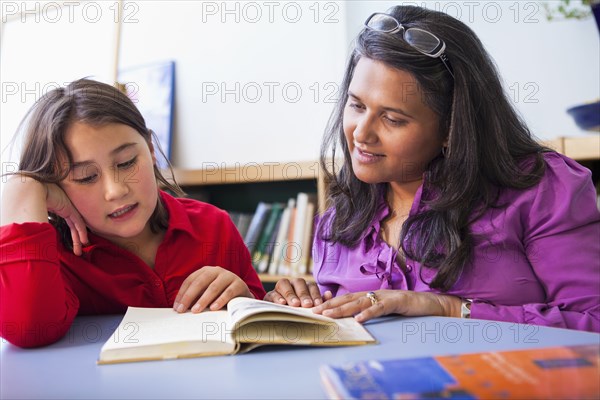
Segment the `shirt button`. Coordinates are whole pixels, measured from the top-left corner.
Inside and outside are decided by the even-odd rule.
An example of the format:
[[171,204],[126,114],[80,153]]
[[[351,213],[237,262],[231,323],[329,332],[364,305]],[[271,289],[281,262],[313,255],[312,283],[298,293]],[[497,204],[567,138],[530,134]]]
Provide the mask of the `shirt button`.
[[157,279],[157,280],[154,281],[154,286],[157,287],[157,288],[162,286],[162,282],[161,281]]
[[412,265],[407,264],[406,267],[408,271],[412,271],[413,268]]

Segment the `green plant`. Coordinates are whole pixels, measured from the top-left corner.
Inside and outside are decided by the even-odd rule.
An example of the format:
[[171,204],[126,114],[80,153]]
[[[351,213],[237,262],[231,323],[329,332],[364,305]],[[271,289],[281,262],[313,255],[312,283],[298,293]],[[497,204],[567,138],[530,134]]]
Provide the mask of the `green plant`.
[[[578,1],[566,0],[557,0],[559,1],[543,2],[542,4],[548,21],[564,19],[575,19],[580,20],[588,18],[592,15],[590,7],[594,0],[582,0]],[[551,6],[558,3],[558,6],[554,7]]]

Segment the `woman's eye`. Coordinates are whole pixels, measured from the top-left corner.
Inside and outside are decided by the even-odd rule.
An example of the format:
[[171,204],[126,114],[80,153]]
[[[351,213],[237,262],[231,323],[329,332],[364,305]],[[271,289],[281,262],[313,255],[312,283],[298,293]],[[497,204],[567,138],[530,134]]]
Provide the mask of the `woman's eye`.
[[358,110],[362,109],[362,105],[361,105],[357,103],[350,102],[349,104],[348,102],[348,107]]
[[128,161],[123,163],[117,164],[117,167],[120,169],[126,169],[130,168],[135,165],[135,164],[137,160],[137,156],[132,159]]
[[392,125],[395,126],[402,126],[406,124],[406,121],[404,120],[397,120],[387,117],[384,118]]

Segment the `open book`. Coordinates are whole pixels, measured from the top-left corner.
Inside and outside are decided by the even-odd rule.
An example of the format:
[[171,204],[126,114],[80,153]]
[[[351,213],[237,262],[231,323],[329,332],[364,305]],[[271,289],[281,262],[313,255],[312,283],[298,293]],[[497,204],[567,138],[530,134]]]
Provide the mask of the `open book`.
[[227,310],[180,314],[169,308],[143,308],[129,307],[123,319],[113,334],[103,346],[98,360],[100,364],[234,354],[248,351],[261,345],[276,344],[330,346],[359,345],[377,342],[363,326],[352,318],[333,319],[313,313],[311,309],[299,308],[276,304],[264,301],[240,297],[232,299],[228,304]]

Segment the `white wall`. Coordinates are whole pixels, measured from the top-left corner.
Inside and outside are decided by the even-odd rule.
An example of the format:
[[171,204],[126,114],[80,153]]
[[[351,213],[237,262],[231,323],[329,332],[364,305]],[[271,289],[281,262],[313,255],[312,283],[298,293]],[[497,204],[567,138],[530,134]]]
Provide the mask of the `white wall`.
[[206,163],[231,164],[253,162],[310,160],[318,158],[320,140],[334,101],[326,96],[335,93],[346,55],[345,3],[283,2],[168,2],[141,2],[135,23],[123,25],[121,67],[128,67],[155,61],[176,60],[176,121],[173,151],[175,165],[184,168],[200,168]]
[[19,123],[33,103],[48,91],[80,78],[89,77],[110,83],[113,65],[115,24],[113,12],[110,8],[113,2],[93,2],[89,4],[73,2],[70,8],[55,7],[59,3],[47,1],[23,2],[2,1],[0,5],[1,14],[0,67],[0,86],[1,90],[0,113],[0,145],[3,173],[12,167],[5,162],[18,160],[18,148],[11,154],[9,145]]
[[[121,68],[172,59],[176,61],[176,105],[174,143],[174,164],[182,168],[200,168],[206,162],[231,164],[252,162],[310,160],[317,158],[322,134],[333,105],[326,95],[331,94],[341,79],[350,41],[359,31],[365,18],[372,12],[385,10],[398,2],[353,1],[349,2],[234,2],[164,1],[127,2],[122,27]],[[538,136],[544,138],[583,134],[564,111],[567,107],[600,98],[600,62],[598,32],[592,20],[547,23],[537,2],[419,2],[411,2],[443,10],[469,24],[480,37],[496,61],[517,107]],[[2,149],[36,95],[24,93],[39,83],[38,95],[49,82],[61,83],[89,75],[110,81],[114,24],[113,1],[78,3],[71,22],[64,10],[62,20],[51,22],[51,14],[37,21],[28,15],[24,24],[19,18],[4,23],[0,50],[3,97],[0,106]],[[94,22],[91,7],[85,15],[81,12],[87,3],[102,5],[104,11],[101,20]],[[24,3],[2,1],[3,19],[9,3],[21,7]],[[15,83],[20,91],[9,96],[4,90]]]
[[[540,138],[549,139],[561,136],[577,136],[591,134],[580,130],[566,112],[566,108],[600,99],[600,52],[599,33],[593,18],[580,21],[547,21],[543,8],[539,1],[406,1],[402,4],[421,6],[448,13],[470,26],[482,41],[495,61],[504,80],[506,90],[534,134]],[[393,1],[382,1],[364,2],[352,1],[347,4],[349,34],[360,30],[365,19],[373,12],[384,11],[401,2]],[[550,7],[556,7],[557,1],[549,1]]]

